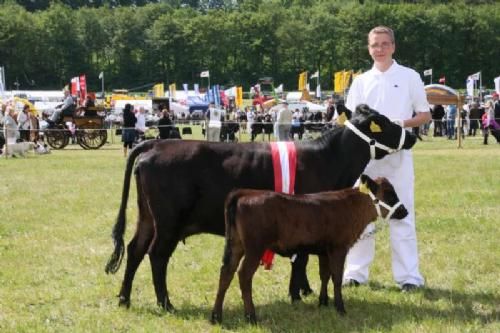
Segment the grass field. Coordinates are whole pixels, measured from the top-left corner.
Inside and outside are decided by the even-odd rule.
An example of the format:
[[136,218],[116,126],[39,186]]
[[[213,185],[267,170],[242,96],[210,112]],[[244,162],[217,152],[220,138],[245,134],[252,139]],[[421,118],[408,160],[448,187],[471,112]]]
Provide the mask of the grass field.
[[[338,316],[333,307],[317,308],[319,284],[317,259],[313,257],[307,269],[315,293],[302,303],[291,305],[287,296],[289,264],[287,259],[279,257],[272,271],[258,270],[254,282],[254,299],[260,323],[255,328],[245,323],[237,279],[233,282],[226,298],[223,325],[213,327],[208,320],[215,296],[223,246],[223,238],[206,235],[192,237],[178,246],[169,266],[169,289],[176,313],[164,313],[156,304],[148,259],[140,266],[134,282],[131,308],[127,310],[117,306],[117,295],[123,275],[124,264],[116,275],[105,275],[104,266],[112,249],[111,230],[118,210],[125,161],[118,143],[106,145],[98,151],[85,151],[74,145],[48,155],[11,159],[0,159],[0,272],[0,332],[220,332],[225,331],[252,332],[500,332],[500,249],[499,245],[500,187],[500,144],[482,145],[480,138],[466,139],[462,149],[456,149],[456,142],[430,137],[415,147],[417,225],[422,274],[426,277],[426,287],[413,294],[402,294],[396,287],[392,279],[387,227],[377,234],[377,252],[368,286],[344,290],[344,300],[348,314],[343,317]],[[129,203],[126,243],[131,239],[136,215],[135,190],[133,186]]]

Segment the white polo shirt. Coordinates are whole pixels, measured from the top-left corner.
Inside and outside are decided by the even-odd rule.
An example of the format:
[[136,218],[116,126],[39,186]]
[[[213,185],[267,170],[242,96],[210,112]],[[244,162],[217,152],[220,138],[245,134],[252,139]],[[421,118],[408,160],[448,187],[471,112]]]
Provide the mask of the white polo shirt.
[[356,77],[353,82],[349,91],[346,104],[347,108],[354,111],[357,105],[362,104],[366,104],[380,113],[392,120],[399,119],[404,120],[412,118],[413,111],[420,112],[430,112],[429,106],[426,95],[423,83],[418,73],[412,69],[400,65],[394,60],[391,66],[386,72],[380,72],[375,66],[370,70]]

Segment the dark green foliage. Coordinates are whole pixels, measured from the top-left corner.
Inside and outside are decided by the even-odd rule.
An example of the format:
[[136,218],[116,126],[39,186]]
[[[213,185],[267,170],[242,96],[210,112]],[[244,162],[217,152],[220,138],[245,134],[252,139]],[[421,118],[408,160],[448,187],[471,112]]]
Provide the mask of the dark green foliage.
[[136,0],[68,1],[28,1],[0,0],[0,65],[5,67],[7,88],[14,88],[13,83],[17,80],[23,89],[30,89],[36,82],[36,88],[61,88],[71,77],[83,73],[87,74],[89,89],[99,90],[100,82],[97,77],[102,70],[106,73],[106,88],[131,88],[155,82],[200,83],[199,72],[209,69],[212,83],[249,85],[256,82],[259,77],[272,75],[277,83],[284,83],[286,91],[296,89],[298,72],[306,70],[311,73],[319,69],[323,89],[332,89],[332,72],[344,69],[367,69],[372,65],[366,46],[366,33],[376,25],[382,24],[392,26],[396,33],[396,60],[421,72],[428,68],[433,68],[435,82],[442,75],[446,75],[447,85],[462,88],[467,76],[481,70],[483,75],[483,85],[492,87],[492,79],[500,74],[500,7],[492,1],[481,1],[479,5],[471,6],[466,0],[432,1],[376,1],[264,0],[174,0],[140,1]]

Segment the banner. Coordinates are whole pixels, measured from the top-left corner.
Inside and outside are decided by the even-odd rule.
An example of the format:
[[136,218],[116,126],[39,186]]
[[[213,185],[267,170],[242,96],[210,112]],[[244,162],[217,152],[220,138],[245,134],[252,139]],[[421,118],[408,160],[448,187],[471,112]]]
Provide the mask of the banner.
[[321,98],[321,86],[318,84],[316,88],[316,98]]
[[362,71],[360,70],[357,72],[352,74],[352,80],[354,80],[357,76],[362,74]]
[[236,94],[235,103],[237,107],[242,107],[243,105],[243,89],[240,85],[236,90]]
[[440,78],[438,82],[441,84],[445,85],[446,84],[446,80],[445,76],[444,76]]
[[175,98],[176,92],[176,85],[177,84],[173,83],[169,85],[169,95],[171,99]]
[[200,77],[202,78],[204,77],[208,77],[206,78],[210,77],[209,71],[207,70],[208,71],[203,71],[200,73]]
[[80,97],[79,104],[82,105],[83,105],[85,101],[87,93],[86,82],[86,75],[82,75],[80,76],[79,77],[79,99]]
[[164,87],[164,83],[160,83],[153,86],[153,96],[156,97],[163,97],[165,96]]
[[472,77],[470,75],[467,79],[466,84],[466,88],[467,94],[468,96],[473,97],[474,95],[474,79],[470,78]]
[[196,96],[199,96],[200,95],[199,88],[199,84],[195,83],[194,85],[194,89]]
[[298,88],[299,91],[304,91],[302,90],[306,89],[307,77],[307,71],[303,72],[299,75]]
[[342,71],[336,72],[334,75],[334,92],[342,95],[349,86],[351,81],[351,77],[353,77],[353,70],[346,71],[344,70]]
[[470,78],[475,81],[479,80],[480,78],[481,72],[476,72],[478,73],[475,73],[469,76],[469,78]]
[[281,84],[276,88],[274,89],[275,93],[279,94],[283,93],[283,84]]
[[319,78],[319,71],[317,71],[311,75],[310,78],[311,79],[315,78]]
[[80,91],[79,84],[79,77],[73,77],[71,80],[71,85],[70,92],[72,96],[74,96],[78,95],[79,89]]
[[98,77],[100,79],[102,79],[104,75],[105,74],[101,71]]
[[433,72],[433,70],[431,69],[426,69],[428,70],[424,70],[423,74],[425,75],[423,76],[432,76]]
[[495,91],[500,94],[500,75],[498,78],[497,76],[494,80],[495,87]]

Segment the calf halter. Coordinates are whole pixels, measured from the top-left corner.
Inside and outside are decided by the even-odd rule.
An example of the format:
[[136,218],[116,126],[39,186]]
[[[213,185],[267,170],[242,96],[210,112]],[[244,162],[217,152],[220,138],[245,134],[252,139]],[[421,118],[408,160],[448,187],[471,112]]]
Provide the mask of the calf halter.
[[406,136],[406,130],[401,127],[402,130],[399,143],[398,148],[394,149],[387,146],[369,137],[352,124],[350,121],[346,120],[343,124],[352,131],[359,137],[363,140],[370,145],[370,151],[371,159],[375,159],[376,155],[376,148],[384,150],[390,154],[398,151],[402,149]]
[[[392,206],[391,206],[384,202],[379,200],[372,192],[371,190],[368,190],[368,194],[372,200],[375,206],[377,213],[378,217],[379,217],[385,221],[388,221],[399,207],[403,204],[400,200]],[[384,207],[388,211],[385,217],[382,214],[380,206]]]

